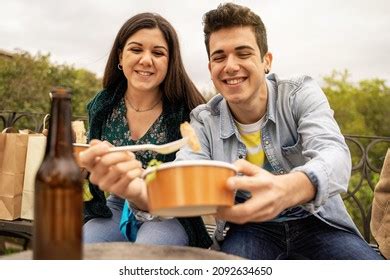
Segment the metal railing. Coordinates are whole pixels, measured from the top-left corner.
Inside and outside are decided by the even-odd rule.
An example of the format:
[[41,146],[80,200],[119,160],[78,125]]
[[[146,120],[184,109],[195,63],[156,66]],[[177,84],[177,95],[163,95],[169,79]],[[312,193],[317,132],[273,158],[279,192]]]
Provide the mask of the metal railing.
[[[18,128],[23,128],[23,129],[27,128],[33,131],[38,132],[42,132],[44,118],[46,114],[44,113],[19,112],[12,111],[0,111],[0,131],[4,129],[4,128],[18,126]],[[87,121],[87,116],[73,116],[73,120],[80,120]]]
[[379,178],[379,176],[384,160],[387,151],[390,147],[390,137],[376,136],[344,135],[351,152],[353,166],[352,169],[352,174],[347,193],[343,195],[343,199],[350,213],[362,234],[367,242],[372,243],[374,242],[370,231],[370,227],[372,200],[375,186]]

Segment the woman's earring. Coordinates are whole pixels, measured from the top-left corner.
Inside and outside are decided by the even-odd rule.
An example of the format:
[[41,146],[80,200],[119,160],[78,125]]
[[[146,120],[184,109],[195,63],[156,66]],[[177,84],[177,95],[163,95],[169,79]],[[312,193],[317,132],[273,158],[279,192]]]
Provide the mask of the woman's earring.
[[122,71],[123,69],[122,65],[118,63],[117,68]]
[[269,74],[270,71],[267,67],[265,70],[265,74]]

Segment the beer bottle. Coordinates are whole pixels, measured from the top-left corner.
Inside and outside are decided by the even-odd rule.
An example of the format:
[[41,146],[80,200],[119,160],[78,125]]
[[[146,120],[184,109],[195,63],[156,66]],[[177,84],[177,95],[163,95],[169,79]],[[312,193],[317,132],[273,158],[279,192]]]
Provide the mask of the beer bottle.
[[79,168],[73,156],[71,121],[71,90],[63,88],[54,88],[51,93],[52,98],[48,137],[47,142],[44,159],[36,175],[34,211],[33,259],[82,259],[82,180]]

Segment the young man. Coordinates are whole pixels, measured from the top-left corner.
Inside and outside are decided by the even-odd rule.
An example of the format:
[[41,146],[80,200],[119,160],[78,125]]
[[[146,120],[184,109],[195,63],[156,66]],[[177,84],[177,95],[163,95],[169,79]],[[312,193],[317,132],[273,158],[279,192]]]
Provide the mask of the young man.
[[193,110],[190,123],[196,131],[202,146],[202,154],[195,154],[189,149],[181,150],[177,155],[177,160],[188,159],[209,159],[234,162],[242,175],[228,180],[229,189],[238,190],[236,198],[237,204],[231,207],[218,209],[218,218],[229,222],[230,229],[221,245],[222,251],[251,259],[304,258],[313,259],[380,259],[379,255],[371,249],[361,237],[345,208],[340,193],[346,191],[351,170],[351,161],[349,151],[324,94],[319,86],[309,77],[304,76],[290,79],[281,79],[273,74],[266,77],[272,66],[272,54],[268,52],[266,30],[260,17],[247,8],[229,2],[205,14],[204,19],[205,44],[209,58],[209,68],[214,85],[221,94]]
[[[235,206],[218,209],[219,231],[226,220],[229,227],[225,240],[221,241],[221,230],[215,235],[220,241],[222,251],[251,259],[273,259],[294,258],[317,259],[382,259],[361,237],[345,208],[339,193],[346,191],[351,170],[351,161],[349,151],[324,94],[319,86],[309,77],[305,76],[288,79],[281,79],[273,73],[267,77],[272,65],[272,54],[268,52],[266,30],[259,16],[246,7],[228,3],[206,13],[204,17],[205,42],[209,58],[209,68],[213,82],[220,94],[211,99],[207,104],[199,106],[191,112],[191,124],[195,130],[201,144],[201,153],[195,153],[187,147],[177,153],[176,160],[193,159],[207,159],[234,162],[241,176],[229,178],[228,187],[237,191]],[[147,210],[145,183],[137,177],[141,174],[133,155],[124,153],[107,154],[108,147],[103,143],[96,143],[81,157],[91,173],[90,179],[100,186],[105,185],[104,190],[113,192],[129,200],[140,209]],[[116,184],[99,184],[108,180]]]

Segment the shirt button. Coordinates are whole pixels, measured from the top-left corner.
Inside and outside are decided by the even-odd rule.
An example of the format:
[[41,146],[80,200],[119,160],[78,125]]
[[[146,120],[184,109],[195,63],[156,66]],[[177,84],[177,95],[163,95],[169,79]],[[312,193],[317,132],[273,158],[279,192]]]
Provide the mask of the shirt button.
[[268,139],[266,142],[265,140],[265,144],[268,145],[269,143]]
[[243,158],[243,155],[240,155],[238,156],[240,160],[241,159]]
[[280,171],[280,174],[284,174],[284,171]]

